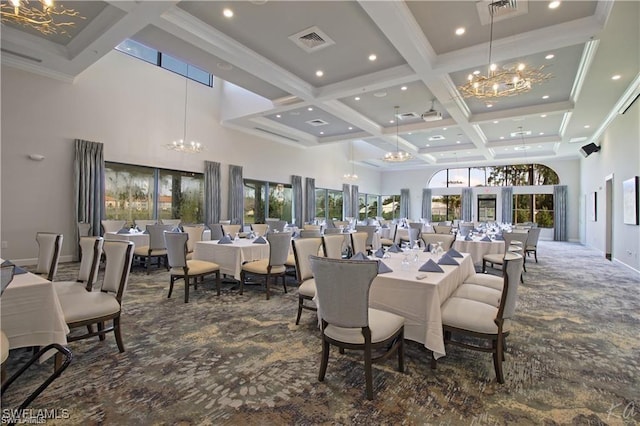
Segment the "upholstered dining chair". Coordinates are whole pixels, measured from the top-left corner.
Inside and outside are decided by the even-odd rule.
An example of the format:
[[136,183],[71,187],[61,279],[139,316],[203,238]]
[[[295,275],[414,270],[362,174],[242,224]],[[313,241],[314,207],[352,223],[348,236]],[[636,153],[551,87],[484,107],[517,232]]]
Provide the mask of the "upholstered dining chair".
[[252,231],[262,236],[266,235],[269,231],[269,224],[251,224],[250,226]]
[[193,278],[194,289],[197,289],[198,280],[203,281],[205,276],[214,274],[216,281],[217,295],[220,296],[220,267],[217,263],[201,260],[187,259],[189,234],[185,232],[165,232],[164,236],[170,270],[170,286],[168,296],[169,299],[172,293],[175,281],[179,279],[183,279],[185,284],[185,297],[184,302],[188,304],[189,298],[189,287]]
[[325,257],[337,259],[341,259],[343,251],[343,246],[345,242],[345,234],[332,234],[328,235],[324,235],[322,238],[322,244],[323,250]]
[[[509,233],[503,233],[505,248],[503,253],[499,254],[487,254],[483,256],[482,271],[485,274],[487,265],[489,265],[493,268],[496,268],[496,265],[502,266],[503,262],[504,254],[510,252],[516,253],[524,255],[524,248],[528,236],[528,232],[511,232]],[[526,267],[524,264],[524,257],[523,259],[523,270],[526,271]]]
[[367,232],[353,232],[349,234],[350,236],[352,255],[361,252],[367,254],[368,252],[366,243],[367,241]]
[[160,219],[160,223],[164,225],[171,225],[173,228],[178,227],[179,227],[181,223],[181,219]]
[[469,233],[473,231],[475,227],[473,223],[460,223],[459,226],[459,233],[462,237],[466,237]]
[[222,224],[218,223],[214,223],[209,225],[209,227],[211,231],[211,240],[217,241],[224,237],[224,233],[223,231]]
[[[125,352],[120,326],[120,319],[123,297],[125,293],[129,277],[134,249],[134,243],[130,241],[122,241],[108,240],[104,242],[103,249],[105,256],[105,268],[103,280],[99,291],[88,291],[59,294],[59,299],[67,325],[71,329],[87,327],[88,332],[81,335],[67,335],[67,341],[71,342],[97,336],[103,341],[107,332],[114,332],[115,337],[119,352]],[[112,325],[105,328],[105,322],[112,321]],[[93,325],[97,325],[97,331],[93,331]]]
[[36,241],[38,244],[38,260],[35,273],[40,275],[44,275],[49,281],[53,281],[57,272],[58,264],[63,242],[63,235],[61,234],[45,232],[38,232],[36,235]]
[[450,234],[452,230],[452,226],[450,225],[435,225],[433,226],[435,233],[440,234]]
[[537,246],[541,230],[541,228],[536,227],[532,228],[528,231],[528,236],[525,245],[525,252],[527,256],[531,253],[535,254],[534,255],[535,262],[538,263],[537,256]]
[[270,300],[270,285],[271,277],[277,278],[281,276],[284,292],[287,293],[285,278],[286,267],[285,264],[288,258],[291,238],[291,233],[278,232],[280,233],[271,233],[267,234],[267,239],[269,246],[269,258],[248,262],[242,265],[241,276],[240,294],[243,294],[245,280],[248,275],[256,275],[265,277],[266,300]]
[[365,232],[367,233],[367,237],[366,244],[367,252],[371,253],[373,249],[373,241],[374,235],[377,229],[377,226],[371,225],[359,225],[355,227],[357,233],[358,232]]
[[396,237],[398,225],[394,223],[392,223],[388,225],[389,229],[389,237],[391,238],[381,238],[380,241],[382,246],[389,246],[393,245],[396,241]]
[[169,269],[167,261],[167,252],[164,237],[164,232],[170,232],[174,227],[170,225],[147,225],[146,230],[149,235],[149,245],[145,246],[135,247],[134,256],[140,260],[144,260],[144,264],[146,269],[146,273],[149,274],[152,259],[156,258],[159,267],[163,262],[167,267]]
[[92,291],[93,283],[97,281],[99,265],[102,253],[104,240],[103,237],[82,237],[80,240],[81,251],[84,253],[81,260],[77,278],[75,281],[59,281],[54,283],[54,288],[57,294],[71,293],[75,292]]
[[103,233],[103,235],[108,232],[116,232],[120,230],[126,225],[126,221],[124,220],[101,220],[101,226]]
[[142,231],[146,230],[147,225],[154,225],[158,224],[158,221],[154,219],[147,220],[143,219],[135,219],[134,222],[135,227]]
[[418,222],[412,222],[408,224],[408,232],[406,237],[401,237],[399,243],[405,242],[409,242],[412,248],[416,240],[419,240],[422,232],[422,223]]
[[322,235],[320,230],[310,229],[302,229],[304,230],[300,230],[300,238],[321,238]]
[[293,251],[296,264],[296,276],[298,283],[298,308],[296,320],[296,325],[298,325],[300,320],[303,309],[317,311],[317,309],[312,301],[316,294],[315,282],[309,259],[309,255],[317,256],[322,243],[322,238],[300,238],[302,239],[292,240]]
[[229,224],[223,224],[222,226],[223,234],[225,235],[229,235],[232,240],[235,236],[235,235],[240,233],[241,229],[241,225]]
[[335,234],[342,234],[343,232],[344,231],[339,228],[333,228],[329,227],[329,228],[324,229],[323,233],[324,235]]
[[422,233],[421,238],[424,243],[425,247],[427,247],[431,244],[438,243],[442,243],[442,248],[446,251],[450,249],[453,245],[455,241],[455,236],[452,234],[444,234],[426,233]]
[[[367,399],[373,400],[372,363],[386,359],[397,352],[398,359],[398,371],[404,372],[404,318],[395,314],[369,307],[369,289],[378,272],[378,261],[362,261],[340,260],[314,256],[310,256],[311,267],[315,278],[318,307],[322,330],[322,357],[319,374],[319,381],[324,381],[328,364],[330,345],[337,346],[342,354],[345,349],[364,350],[364,357]],[[374,357],[373,351],[382,351],[381,355]]]
[[78,250],[78,259],[81,260],[82,255],[82,251],[80,245],[80,238],[90,236],[91,231],[92,227],[91,223],[83,222],[78,222],[77,225]]
[[192,259],[193,254],[195,247],[196,242],[202,241],[205,229],[204,225],[183,225],[183,232],[188,235],[187,244],[187,260]]
[[[523,255],[514,254],[504,261],[503,274],[504,281],[500,301],[497,307],[483,302],[466,298],[451,296],[442,304],[441,311],[445,344],[449,343],[474,350],[492,353],[497,383],[504,383],[503,365],[505,346],[505,340],[512,328],[512,319],[515,312],[518,290],[523,263]],[[484,341],[488,341],[491,345],[477,345],[473,342],[466,339],[456,340],[457,336],[465,336]],[[432,356],[431,367],[436,369],[436,360]]]

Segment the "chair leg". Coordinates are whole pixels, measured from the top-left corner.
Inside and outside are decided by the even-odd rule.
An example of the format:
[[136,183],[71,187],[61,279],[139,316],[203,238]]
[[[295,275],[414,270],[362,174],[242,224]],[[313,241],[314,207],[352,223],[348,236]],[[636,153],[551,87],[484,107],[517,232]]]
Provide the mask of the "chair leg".
[[239,294],[242,295],[243,293],[245,277],[245,274],[243,270],[241,273],[240,285],[240,289]]
[[371,346],[365,347],[364,356],[366,387],[366,396],[368,400],[372,400],[373,398],[372,370],[372,365]]
[[104,341],[105,339],[105,333],[101,331],[105,330],[104,329],[104,322],[98,322],[97,324],[97,328],[98,332],[102,332],[102,333],[98,335],[100,341]]
[[486,273],[486,262],[483,258],[482,267],[482,273]]
[[430,365],[431,369],[435,370],[437,367],[437,361],[434,353],[432,353]]
[[145,260],[146,274],[148,275],[150,272],[150,266],[151,260],[150,256],[147,256]]
[[266,290],[266,300],[270,300],[270,275],[269,272],[266,276],[265,284]]
[[402,334],[397,338],[399,339],[397,351],[398,351],[398,371],[404,373],[404,333],[400,333]]
[[298,304],[298,308],[296,320],[295,324],[298,325],[301,317],[301,315],[303,308],[303,303],[304,299],[300,296],[299,297]]
[[503,357],[503,348],[502,339],[499,335],[498,337],[493,343],[493,358],[496,377],[498,383],[502,384],[504,383],[504,379],[502,367]]
[[535,262],[538,263],[537,256],[537,250],[534,250],[533,252],[534,254]]
[[170,286],[168,296],[168,298],[171,298],[172,293],[174,285],[175,279],[176,278],[172,275],[170,278]]
[[287,293],[286,280],[286,273],[282,275],[282,282],[285,295]]
[[120,326],[120,319],[121,318],[117,317],[113,319],[114,331],[115,336],[117,345],[120,353],[123,353],[125,350],[122,339],[121,331]]
[[324,338],[324,336],[323,335],[323,340],[322,353],[321,364],[318,379],[320,382],[324,381],[325,376],[327,368],[329,355],[330,345]]
[[216,280],[217,296],[220,296],[221,292],[221,282],[220,271],[217,271],[216,274]]
[[[184,276],[185,288],[185,303],[188,303],[189,299],[189,285],[190,277],[187,275]],[[197,280],[197,277],[194,277],[195,280]]]

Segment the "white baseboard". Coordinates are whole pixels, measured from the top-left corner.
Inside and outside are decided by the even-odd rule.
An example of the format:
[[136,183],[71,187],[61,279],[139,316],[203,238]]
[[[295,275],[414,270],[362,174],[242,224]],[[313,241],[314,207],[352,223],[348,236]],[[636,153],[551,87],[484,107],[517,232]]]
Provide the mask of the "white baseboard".
[[613,261],[614,262],[631,270],[638,274],[640,274],[640,270],[638,270],[627,264],[621,261],[616,258],[614,258]]

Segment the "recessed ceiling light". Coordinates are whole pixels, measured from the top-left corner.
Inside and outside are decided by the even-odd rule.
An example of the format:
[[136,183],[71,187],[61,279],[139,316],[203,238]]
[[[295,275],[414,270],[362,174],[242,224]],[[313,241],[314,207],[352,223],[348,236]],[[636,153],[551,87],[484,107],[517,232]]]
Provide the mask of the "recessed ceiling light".
[[549,97],[549,95],[546,95],[542,96],[542,99],[548,99]]
[[348,130],[353,130],[353,127],[349,126],[351,127],[348,127]]
[[549,60],[554,58],[556,56],[553,54],[549,54],[545,56],[545,59]]
[[459,36],[464,34],[466,30],[465,29],[464,27],[460,27],[455,30],[455,34]]
[[229,8],[225,8],[223,11],[223,14],[226,18],[230,18],[234,16],[234,12],[230,9]]
[[324,74],[325,73],[321,70],[317,70],[315,74],[316,74],[317,77],[322,77]]
[[492,108],[493,106],[493,104],[489,103],[487,103],[486,106],[488,108]]
[[548,6],[551,9],[555,9],[559,7],[561,3],[560,1],[556,0],[552,1],[551,1]]
[[377,58],[378,57],[374,54],[370,54],[368,58],[370,62],[371,61],[375,61]]
[[309,111],[313,111],[313,108],[312,107],[308,107],[307,110]]
[[406,91],[407,90],[407,86],[402,86],[401,89],[402,91]]
[[443,131],[446,131],[447,129],[447,127],[445,127],[444,126]]
[[504,136],[500,136],[499,139],[503,140],[504,138]]
[[374,96],[379,98],[387,96],[387,93],[383,91],[382,92],[378,92],[374,93]]
[[619,80],[621,77],[621,75],[617,74],[615,75],[614,75],[610,78],[613,80]]
[[279,114],[276,115],[277,118],[281,118],[281,115]]
[[322,131],[319,133],[322,135],[325,133]]
[[498,120],[494,120],[493,123],[493,124],[497,124],[500,122]]
[[539,145],[536,147],[540,149],[543,147],[540,145]]
[[545,114],[540,115],[541,118],[545,118],[548,116]]
[[539,135],[541,135],[541,136],[545,134],[544,132],[540,132]]
[[480,70],[477,70],[473,71],[474,76],[475,75],[479,75],[480,74]]
[[456,142],[456,144],[460,144],[461,143],[458,139]]
[[355,101],[359,101],[360,99],[360,97],[355,97],[354,99]]
[[585,130],[586,129],[590,128],[590,125],[584,125]]
[[429,147],[430,147],[430,144],[427,144],[424,146]]

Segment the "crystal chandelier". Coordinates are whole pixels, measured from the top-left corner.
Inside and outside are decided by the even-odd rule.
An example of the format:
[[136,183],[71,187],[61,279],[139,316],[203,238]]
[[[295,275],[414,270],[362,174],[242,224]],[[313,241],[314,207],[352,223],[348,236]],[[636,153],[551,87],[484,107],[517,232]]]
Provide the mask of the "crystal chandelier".
[[343,175],[343,179],[354,181],[358,179],[358,175],[355,172],[354,160],[353,153],[353,141],[351,141],[350,144],[350,160],[352,167],[351,173],[347,173]]
[[490,101],[498,98],[518,95],[530,91],[533,85],[542,83],[550,78],[551,74],[543,72],[544,67],[528,69],[524,63],[504,65],[500,70],[497,65],[491,61],[492,57],[492,46],[494,14],[497,9],[504,7],[508,7],[511,3],[504,0],[498,0],[489,4],[490,22],[489,63],[489,67],[487,75],[482,75],[477,71],[468,76],[466,84],[459,86],[458,89],[464,98],[473,98]]
[[396,151],[386,153],[382,160],[389,162],[403,162],[408,160],[412,158],[411,154],[405,151],[400,151],[399,148],[398,120],[398,112],[399,106],[395,106],[395,112],[394,117],[396,125]]
[[0,3],[0,16],[3,23],[8,22],[32,28],[46,35],[59,34],[67,35],[66,28],[75,26],[75,22],[67,20],[65,22],[61,21],[63,16],[81,19],[86,19],[73,9],[68,9],[60,4],[56,5],[52,0],[13,0],[2,0]]
[[180,152],[193,154],[202,152],[204,150],[204,146],[199,142],[193,141],[187,142],[187,111],[188,79],[185,78],[185,99],[183,133],[183,139],[178,140],[174,140],[173,142],[166,145],[166,148],[172,150]]

